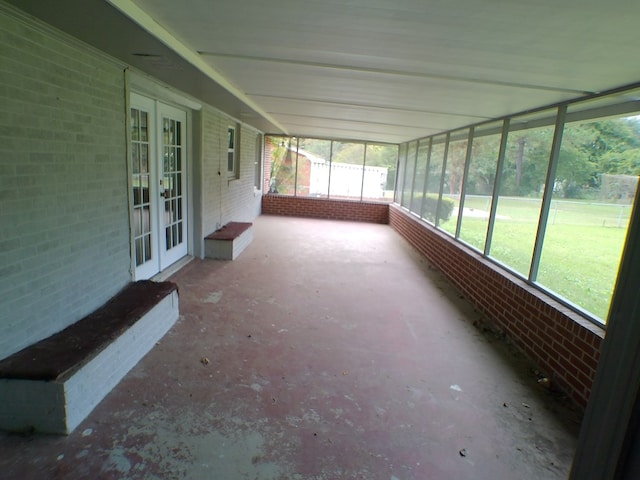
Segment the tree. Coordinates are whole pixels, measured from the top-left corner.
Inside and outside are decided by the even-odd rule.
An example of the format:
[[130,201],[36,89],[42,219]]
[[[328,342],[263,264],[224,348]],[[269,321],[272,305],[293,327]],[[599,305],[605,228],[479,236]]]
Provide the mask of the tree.
[[592,151],[594,143],[595,131],[592,124],[567,124],[563,133],[562,145],[560,151],[554,186],[556,194],[567,198],[581,198],[588,189],[597,187],[597,162]]
[[637,176],[640,172],[640,125],[634,116],[630,118],[617,118],[569,124],[565,126],[556,177],[556,183],[557,193],[567,198],[579,198],[601,189],[601,174]]
[[458,141],[450,142],[447,155],[446,174],[445,182],[450,194],[457,194],[461,192],[463,179],[468,140],[460,140]]
[[544,185],[549,159],[553,130],[552,126],[515,131],[509,133],[502,174],[501,194],[506,195],[529,196],[539,196]]
[[328,161],[330,157],[331,153],[331,140],[324,140],[308,138],[299,138],[299,147],[320,158],[322,158]]
[[473,139],[471,161],[467,180],[466,193],[472,195],[489,195],[492,193],[494,184],[500,143],[500,134],[494,134],[475,138]]
[[600,173],[636,175],[640,174],[640,123],[637,117],[616,119],[609,119],[593,123],[593,127],[597,134],[592,151],[598,162]]
[[272,137],[265,143],[265,147],[271,149],[271,161],[270,182],[269,191],[272,193],[278,193],[289,194],[293,193],[295,178],[295,166],[291,152],[291,138],[283,137]]

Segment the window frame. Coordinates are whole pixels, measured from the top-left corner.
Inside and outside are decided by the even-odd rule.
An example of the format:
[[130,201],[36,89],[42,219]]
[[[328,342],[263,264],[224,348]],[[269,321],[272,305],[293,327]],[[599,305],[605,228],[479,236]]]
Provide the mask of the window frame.
[[240,178],[239,160],[240,156],[239,152],[240,150],[240,129],[239,125],[227,125],[227,160],[226,175],[228,180],[234,180]]
[[[398,168],[398,181],[393,202],[442,232],[450,235],[457,241],[477,252],[486,260],[504,269],[572,310],[599,327],[606,328],[608,318],[602,318],[538,282],[538,271],[540,267],[547,223],[550,213],[556,173],[565,125],[570,122],[600,118],[615,115],[636,113],[640,118],[640,99],[624,100],[636,87],[602,93],[589,98],[561,103],[482,122],[464,128],[469,130],[458,216],[454,234],[442,228],[439,220],[448,156],[448,150],[451,136],[459,130],[447,131],[399,143]],[[491,250],[497,211],[497,201],[503,181],[503,170],[509,133],[551,125],[553,130],[545,177],[540,199],[541,204],[533,240],[533,248],[527,272],[518,272],[512,266],[502,263],[491,255]],[[460,238],[462,218],[459,212],[463,209],[473,145],[476,135],[475,131],[487,123],[501,121],[500,141],[484,247],[479,249]],[[439,191],[432,191],[437,197],[436,213],[434,223],[424,218],[424,203],[427,193],[435,138],[444,145],[444,156],[440,174]],[[423,202],[407,202],[407,190],[412,191],[416,188],[414,176],[422,162],[426,162],[425,185],[422,194]],[[425,158],[419,154],[420,146],[425,142],[429,143]],[[417,141],[417,156],[408,155],[411,145]],[[533,118],[525,122],[519,122],[518,117],[529,115]],[[632,212],[640,207],[635,202],[632,206]],[[570,107],[579,107],[569,112]],[[636,193],[636,198],[640,198],[640,193]],[[604,100],[604,105],[598,104]]]
[[261,192],[263,189],[263,167],[264,161],[263,157],[264,143],[264,137],[262,133],[258,133],[256,137],[256,148],[254,162],[254,192]]

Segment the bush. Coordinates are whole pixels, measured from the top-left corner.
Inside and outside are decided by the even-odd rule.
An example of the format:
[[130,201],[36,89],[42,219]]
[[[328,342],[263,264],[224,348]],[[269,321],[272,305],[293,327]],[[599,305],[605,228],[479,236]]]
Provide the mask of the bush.
[[[438,201],[438,195],[426,195],[424,198],[423,216],[429,221],[435,223],[435,219]],[[452,199],[446,197],[442,197],[439,215],[439,222],[446,222],[451,216],[455,203]]]

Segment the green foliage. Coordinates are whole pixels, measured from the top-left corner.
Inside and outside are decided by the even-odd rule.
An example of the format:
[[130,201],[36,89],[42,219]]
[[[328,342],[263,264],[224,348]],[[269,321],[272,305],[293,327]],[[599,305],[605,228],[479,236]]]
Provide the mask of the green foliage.
[[390,171],[395,170],[398,156],[398,148],[394,145],[387,145],[367,144],[367,152],[366,163],[370,166],[374,166],[387,167]]
[[473,140],[471,161],[467,180],[466,191],[468,195],[487,195],[492,193],[495,180],[496,171],[500,141],[500,134],[495,134],[477,138]]
[[601,173],[635,175],[640,174],[640,124],[635,117],[625,119],[604,120],[591,124],[594,138],[589,151],[595,158]]
[[364,151],[365,153],[364,143],[342,142],[333,142],[332,162],[359,165],[363,165],[364,161]]
[[[539,127],[526,128],[524,123],[512,122],[513,128],[508,134],[501,178],[490,256],[525,276],[529,274],[534,242],[538,227],[542,194],[547,189],[553,189],[552,201],[538,273],[537,282],[600,317],[606,318],[626,233],[626,228],[640,172],[640,115],[626,117],[606,118],[567,123],[564,128],[555,175],[551,184],[546,184],[554,130],[553,122],[538,122]],[[462,160],[465,156],[464,140],[451,141],[443,179],[444,138],[440,135],[432,138],[430,155],[417,155],[426,163],[417,165],[415,175],[411,163],[404,165],[404,182],[397,190],[403,193],[403,205],[449,232],[454,228],[453,220],[447,223],[455,206],[454,200],[442,197],[439,213],[437,193],[443,187],[444,193],[455,197],[461,192],[460,183],[465,166]],[[501,138],[497,125],[473,139],[465,190],[465,211],[470,212],[475,209],[488,214],[491,205]],[[469,243],[483,250],[488,224],[487,215],[463,214],[460,237]],[[407,206],[407,197],[424,183],[428,193],[424,199],[417,196]],[[409,152],[411,144],[403,144],[403,151]],[[405,162],[413,156],[406,153],[401,161]]]
[[300,148],[320,158],[324,159],[329,160],[331,153],[331,140],[324,140],[308,138],[299,138]]
[[286,137],[273,137],[266,140],[271,143],[272,148],[271,153],[272,159],[270,177],[270,193],[276,193],[289,194],[293,192],[293,186],[295,179],[295,166],[292,162],[292,158],[290,150],[291,139]]
[[468,141],[466,140],[462,140],[452,141],[449,146],[447,160],[445,178],[445,185],[446,191],[450,194],[457,194],[461,192],[464,168],[465,164]]
[[540,195],[544,186],[549,160],[553,130],[553,126],[514,132],[510,132],[507,141],[502,177],[502,181],[500,193],[503,195],[533,197]]
[[439,214],[439,218],[441,222],[446,222],[451,216],[455,204],[454,200],[444,197],[441,200]]
[[[597,198],[601,183],[601,174],[626,175],[636,176],[640,174],[640,120],[636,117],[602,119],[591,121],[569,123],[565,125],[556,176],[553,187],[555,196],[563,198]],[[533,197],[540,197],[545,185],[553,132],[553,125],[509,132],[502,174],[501,195]],[[474,139],[466,193],[475,194],[489,194],[494,181],[500,138],[499,134]],[[456,190],[456,181],[465,166],[461,163],[447,161],[447,183],[450,193]],[[431,156],[438,166],[441,155],[439,149],[436,155]]]
[[[620,255],[624,244],[631,207],[595,204],[588,202],[560,201],[558,206],[554,201],[550,215],[550,223],[547,228],[538,278],[539,283],[605,320],[608,311],[619,263]],[[504,216],[496,220],[494,229],[490,256],[505,264],[524,275],[528,274],[539,209],[539,202],[504,198],[499,212]],[[487,224],[486,219],[465,216],[462,223],[461,238],[483,250]],[[477,209],[485,209],[484,199],[475,199]]]
[[[427,194],[423,200],[423,217],[431,222],[435,223],[435,220],[438,202],[438,195]],[[439,214],[439,223],[448,221],[451,216],[455,203],[452,199],[442,196]],[[416,197],[417,202],[415,203],[419,204],[421,198]]]
[[[300,138],[300,148],[326,160],[330,159],[334,162],[361,165],[364,163],[365,144],[356,142],[342,142],[326,140],[322,140],[309,138]],[[366,166],[375,166],[386,167],[390,170],[395,170],[397,162],[398,152],[398,147],[395,145],[367,144],[366,155]]]

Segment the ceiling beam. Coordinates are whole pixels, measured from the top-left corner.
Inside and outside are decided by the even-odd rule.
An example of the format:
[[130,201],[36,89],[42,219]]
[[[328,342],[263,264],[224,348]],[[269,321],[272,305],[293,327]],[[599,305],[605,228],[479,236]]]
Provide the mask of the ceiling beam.
[[483,79],[479,78],[437,74],[422,72],[387,69],[368,67],[297,60],[283,58],[243,55],[203,51],[198,51],[199,54],[203,56],[236,59],[246,61],[251,61],[273,63],[326,69],[341,70],[354,72],[380,74],[387,75],[431,79],[497,86],[543,91],[549,91],[563,93],[568,93],[578,95],[590,95],[596,93],[584,90],[553,86],[530,84],[523,83],[502,81],[493,79]]

